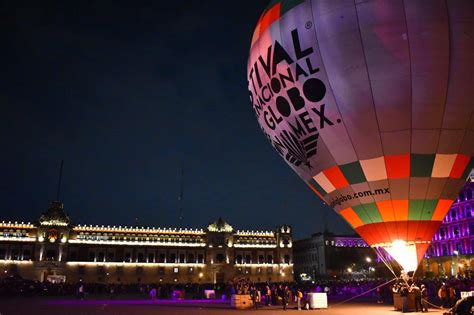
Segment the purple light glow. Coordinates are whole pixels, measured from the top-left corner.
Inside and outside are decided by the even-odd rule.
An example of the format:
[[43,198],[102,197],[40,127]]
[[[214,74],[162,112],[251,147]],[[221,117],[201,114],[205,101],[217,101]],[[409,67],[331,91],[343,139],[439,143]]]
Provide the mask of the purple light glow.
[[72,305],[76,306],[85,305],[152,305],[173,306],[180,305],[184,306],[205,305],[210,305],[217,306],[215,305],[229,306],[231,302],[227,302],[220,300],[207,300],[203,299],[195,300],[154,300],[114,299],[112,300],[108,299],[104,300],[100,299],[96,300],[61,299],[47,302],[48,305]]

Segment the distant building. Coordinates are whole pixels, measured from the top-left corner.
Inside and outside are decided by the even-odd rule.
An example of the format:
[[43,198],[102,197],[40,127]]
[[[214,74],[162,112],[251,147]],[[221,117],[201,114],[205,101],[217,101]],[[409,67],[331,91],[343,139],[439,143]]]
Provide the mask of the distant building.
[[474,201],[473,197],[474,183],[468,182],[451,207],[450,210],[444,219],[441,226],[435,235],[432,240],[432,244],[428,250],[421,266],[423,271],[427,272],[431,272],[437,275],[453,275],[459,273],[465,273],[474,270],[474,257],[470,257],[474,254]]
[[41,216],[36,224],[12,222],[0,222],[0,269],[0,277],[16,274],[28,279],[38,280],[63,281],[74,283],[81,279],[86,282],[115,283],[153,283],[226,282],[237,276],[244,276],[254,281],[289,281],[293,280],[292,229],[285,224],[272,231],[248,231],[236,230],[224,220],[219,219],[203,229],[106,226],[92,225],[73,225],[65,212],[62,202],[53,202],[48,210]]
[[311,280],[320,277],[325,277],[340,276],[348,273],[348,269],[351,273],[360,271],[363,269],[368,272],[372,269],[370,262],[375,261],[376,256],[373,250],[368,246],[364,240],[357,236],[338,236],[328,232],[312,234],[310,238],[295,241],[293,250],[294,260],[295,278],[298,280]]

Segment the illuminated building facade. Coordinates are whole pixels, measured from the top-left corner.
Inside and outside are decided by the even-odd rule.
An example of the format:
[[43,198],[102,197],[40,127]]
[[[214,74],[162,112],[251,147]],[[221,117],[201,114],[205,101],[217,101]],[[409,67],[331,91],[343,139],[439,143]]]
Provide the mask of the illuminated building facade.
[[12,222],[0,222],[0,266],[3,270],[1,277],[16,274],[26,279],[76,282],[81,279],[86,282],[113,283],[198,283],[219,283],[226,282],[237,276],[244,276],[254,281],[289,281],[293,280],[292,231],[288,225],[279,226],[273,231],[250,231],[234,230],[232,226],[220,219],[203,229],[73,225],[65,212],[61,202],[53,202],[47,212],[40,217],[37,224]]
[[433,238],[432,243],[426,254],[422,265],[423,271],[427,271],[439,275],[451,275],[469,272],[474,269],[474,201],[473,196],[474,186],[474,182],[468,182],[452,205],[441,226]]

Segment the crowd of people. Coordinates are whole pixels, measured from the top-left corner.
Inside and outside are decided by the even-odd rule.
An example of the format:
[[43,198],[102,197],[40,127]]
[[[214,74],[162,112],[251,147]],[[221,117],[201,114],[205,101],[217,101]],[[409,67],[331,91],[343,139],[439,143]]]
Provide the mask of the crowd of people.
[[285,309],[291,301],[297,302],[295,307],[302,308],[306,307],[308,293],[315,292],[323,292],[327,294],[329,300],[337,301],[356,296],[386,304],[393,304],[393,293],[399,293],[402,297],[412,291],[415,296],[416,308],[425,311],[429,303],[447,308],[453,307],[461,298],[461,291],[474,291],[474,280],[460,277],[423,279],[413,279],[409,281],[393,281],[387,284],[389,279],[374,279],[356,280],[330,279],[300,283],[254,283],[246,279],[241,279],[225,284],[199,284],[195,283],[183,284],[167,284],[157,283],[122,284],[86,283],[80,282],[76,284],[42,282],[29,281],[18,277],[4,278],[0,283],[0,296],[12,295],[37,296],[45,295],[74,296],[83,299],[89,296],[105,296],[112,299],[127,295],[134,295],[138,297],[156,299],[171,299],[175,298],[198,299],[205,299],[205,290],[214,290],[214,297],[220,299],[229,299],[234,294],[250,295],[255,307],[261,307],[279,305]]

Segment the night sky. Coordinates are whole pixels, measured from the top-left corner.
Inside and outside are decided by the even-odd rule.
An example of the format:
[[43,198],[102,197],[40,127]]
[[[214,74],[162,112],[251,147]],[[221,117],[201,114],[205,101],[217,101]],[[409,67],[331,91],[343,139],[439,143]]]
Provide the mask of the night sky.
[[[63,179],[60,198],[73,223],[131,225],[165,227],[180,226],[204,227],[221,216],[237,229],[272,229],[281,224],[291,224],[298,239],[323,229],[325,215],[331,232],[352,233],[348,225],[319,200],[277,154],[263,135],[254,116],[247,92],[246,65],[253,28],[268,1],[260,0],[235,2],[218,0],[174,1],[64,1],[54,4],[38,1],[23,6],[16,1],[0,1],[1,70],[0,83],[0,141],[2,148],[0,156],[0,220],[34,221],[55,198],[60,162],[64,159]],[[184,171],[183,222],[178,221],[181,167]]]

